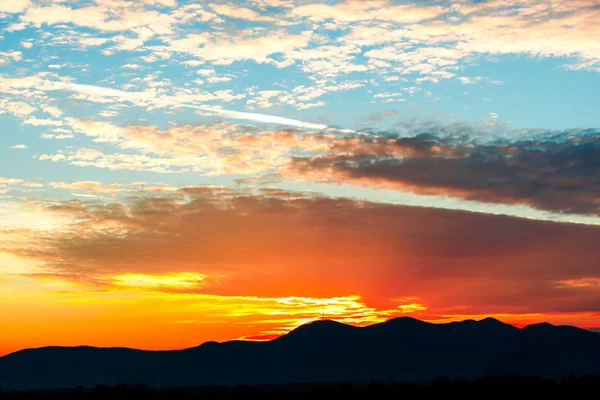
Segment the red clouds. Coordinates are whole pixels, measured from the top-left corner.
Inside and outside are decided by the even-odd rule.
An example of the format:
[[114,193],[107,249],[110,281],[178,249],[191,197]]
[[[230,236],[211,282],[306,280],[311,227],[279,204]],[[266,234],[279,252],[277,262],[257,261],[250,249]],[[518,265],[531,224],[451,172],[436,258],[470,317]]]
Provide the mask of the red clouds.
[[[100,205],[73,202],[53,207],[62,214],[71,210],[73,223],[64,230],[47,235],[39,234],[21,246],[4,249],[39,261],[45,270],[41,274],[106,289],[124,288],[114,280],[124,276],[155,275],[153,282],[173,282],[154,289],[169,292],[245,296],[281,297],[292,296],[323,297],[358,295],[377,307],[390,307],[394,298],[413,297],[431,313],[452,314],[459,308],[461,314],[571,312],[591,312],[600,309],[600,295],[595,284],[600,277],[597,261],[600,257],[600,227],[546,222],[468,212],[381,204],[319,197],[308,197],[274,190],[252,195],[225,188],[198,187],[181,189],[176,195],[142,198],[131,202]],[[186,274],[203,277],[178,286],[177,279]]]

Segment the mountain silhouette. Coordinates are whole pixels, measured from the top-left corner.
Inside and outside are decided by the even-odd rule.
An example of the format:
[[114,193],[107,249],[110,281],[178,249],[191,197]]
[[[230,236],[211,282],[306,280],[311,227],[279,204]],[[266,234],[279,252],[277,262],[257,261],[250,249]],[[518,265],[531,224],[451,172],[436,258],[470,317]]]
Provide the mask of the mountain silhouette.
[[559,377],[571,374],[600,374],[600,334],[569,326],[554,326],[546,323],[531,325],[520,329],[491,318],[433,325],[407,316],[364,327],[357,327],[329,320],[319,320],[303,325],[280,337],[267,342],[257,342],[237,340],[220,343],[208,342],[196,347],[172,351],[145,351],[125,348],[65,347],[50,347],[22,350],[0,358],[0,385],[8,389],[70,388],[79,385],[87,386],[143,383],[154,386],[233,385],[260,383],[288,383],[295,382],[396,380],[401,381],[430,379],[436,377],[463,378],[515,374],[548,377]]

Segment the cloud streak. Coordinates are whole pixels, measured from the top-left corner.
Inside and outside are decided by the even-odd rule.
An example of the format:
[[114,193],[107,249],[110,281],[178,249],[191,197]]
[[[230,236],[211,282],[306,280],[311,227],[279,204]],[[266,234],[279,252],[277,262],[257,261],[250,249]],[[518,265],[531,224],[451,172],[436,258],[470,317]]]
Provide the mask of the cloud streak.
[[146,103],[164,106],[179,107],[194,109],[207,112],[213,115],[220,116],[225,118],[243,120],[264,123],[283,125],[306,129],[317,130],[323,130],[328,128],[328,125],[314,123],[283,117],[265,114],[237,111],[202,105],[192,104],[179,101],[173,96],[163,96],[155,97],[155,93],[131,92],[99,86],[73,83],[56,83],[53,85],[56,89],[63,90],[67,90],[86,95],[93,95],[137,103]]

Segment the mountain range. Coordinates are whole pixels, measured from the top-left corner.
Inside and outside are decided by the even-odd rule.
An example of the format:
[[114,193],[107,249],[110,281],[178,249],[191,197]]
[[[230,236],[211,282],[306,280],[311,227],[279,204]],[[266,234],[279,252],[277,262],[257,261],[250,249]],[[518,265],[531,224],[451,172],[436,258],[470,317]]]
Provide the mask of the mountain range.
[[339,381],[348,380],[358,382],[377,380],[415,381],[438,377],[463,378],[514,374],[559,377],[567,375],[600,374],[600,334],[570,326],[554,326],[545,322],[518,328],[491,318],[439,324],[432,324],[408,317],[402,317],[363,327],[356,327],[329,320],[319,320],[301,326],[274,340],[263,342],[237,340],[219,343],[207,342],[199,346],[182,350],[164,351],[148,351],[125,348],[67,347],[49,347],[21,350],[0,358],[0,386],[10,390],[60,388],[68,387],[143,383],[153,386],[239,385],[243,384]]

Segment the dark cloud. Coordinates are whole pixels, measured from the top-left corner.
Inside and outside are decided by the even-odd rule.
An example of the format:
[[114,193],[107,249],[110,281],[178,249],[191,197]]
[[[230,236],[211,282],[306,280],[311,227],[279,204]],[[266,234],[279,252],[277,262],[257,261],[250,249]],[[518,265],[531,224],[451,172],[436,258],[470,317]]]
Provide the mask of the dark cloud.
[[391,299],[413,297],[431,313],[446,314],[533,313],[542,312],[596,312],[600,310],[600,268],[600,227],[548,222],[468,212],[361,202],[270,190],[257,195],[218,188],[190,188],[168,197],[136,198],[130,202],[105,205],[75,202],[53,206],[53,210],[70,215],[74,222],[64,229],[50,234],[42,232],[17,233],[22,240],[3,244],[0,249],[35,260],[44,266],[39,275],[73,281],[95,288],[110,288],[116,276],[123,274],[161,275],[180,272],[193,272],[206,275],[205,285],[177,290],[225,295],[286,297],[291,296],[325,297],[359,295],[377,307],[390,307]]
[[311,178],[318,177],[327,177],[337,182],[345,182],[384,186],[407,190],[426,195],[446,195],[483,202],[510,204],[523,204],[542,210],[563,213],[600,215],[600,130],[567,131],[537,135],[530,139],[514,140],[507,138],[484,142],[473,132],[456,126],[451,129],[434,133],[421,133],[411,137],[393,137],[388,134],[366,139],[358,138],[342,138],[331,143],[329,153],[311,157],[296,157],[292,159],[291,166],[292,173]]

